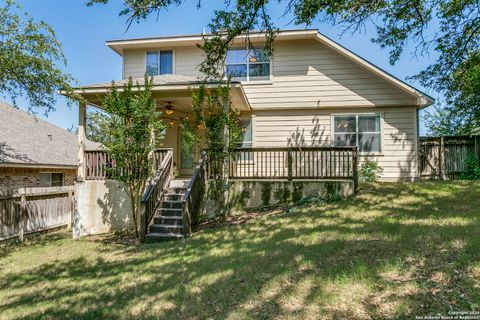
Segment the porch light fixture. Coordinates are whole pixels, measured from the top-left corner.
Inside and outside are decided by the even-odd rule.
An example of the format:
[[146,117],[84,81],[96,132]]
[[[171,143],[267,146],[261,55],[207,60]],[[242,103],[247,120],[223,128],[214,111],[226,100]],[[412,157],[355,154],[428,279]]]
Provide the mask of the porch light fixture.
[[170,115],[174,113],[173,106],[171,101],[169,101],[165,107],[165,113],[168,115]]

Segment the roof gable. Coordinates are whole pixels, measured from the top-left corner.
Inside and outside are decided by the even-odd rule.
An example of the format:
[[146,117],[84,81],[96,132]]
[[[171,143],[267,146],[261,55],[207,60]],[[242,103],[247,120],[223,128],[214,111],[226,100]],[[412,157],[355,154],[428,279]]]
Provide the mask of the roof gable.
[[[415,104],[421,107],[425,107],[434,103],[434,99],[426,94],[392,75],[368,61],[355,54],[339,44],[320,33],[315,29],[306,29],[304,30],[283,30],[279,31],[276,37],[276,41],[300,40],[305,39],[314,39],[333,50],[340,55],[348,59],[357,65],[367,70],[377,77],[396,87],[406,94],[416,100]],[[107,45],[113,50],[122,55],[124,50],[129,49],[152,47],[177,46],[193,46],[203,41],[204,37],[211,37],[211,34],[196,34],[194,35],[166,36],[150,38],[131,39],[107,41]],[[264,41],[265,37],[265,33],[261,32],[252,32],[248,35],[253,43]],[[246,35],[239,36],[237,41],[241,41]]]

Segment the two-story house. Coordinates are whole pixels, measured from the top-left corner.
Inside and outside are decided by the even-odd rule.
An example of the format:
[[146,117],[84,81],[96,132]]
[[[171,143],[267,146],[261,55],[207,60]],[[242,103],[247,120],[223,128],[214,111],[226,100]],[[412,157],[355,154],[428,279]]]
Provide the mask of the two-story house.
[[[339,147],[357,146],[359,162],[366,160],[376,161],[383,168],[382,181],[411,181],[418,177],[417,160],[418,110],[434,103],[433,99],[336,43],[315,30],[284,30],[277,34],[273,47],[273,55],[269,57],[263,54],[262,47],[266,37],[261,33],[251,33],[249,38],[254,47],[246,48],[244,40],[239,37],[228,51],[226,61],[226,73],[232,76],[231,97],[233,107],[240,111],[245,130],[242,148],[273,148],[264,161],[259,155],[245,154],[244,165],[235,167],[237,171],[247,170],[242,177],[265,178],[264,170],[270,173],[271,177],[288,178],[324,177],[334,178],[340,167],[351,166],[350,158],[346,159],[341,148],[334,156],[328,156],[328,167],[324,159],[319,160],[313,149],[297,158],[280,152],[278,148]],[[185,151],[181,144],[181,127],[178,121],[191,111],[191,91],[200,85],[198,65],[203,61],[203,52],[197,46],[206,35],[199,34],[109,41],[105,44],[122,57],[122,69],[123,79],[116,80],[117,85],[123,85],[130,76],[136,81],[143,82],[144,75],[152,76],[154,80],[153,92],[159,108],[164,109],[164,115],[170,125],[164,140],[164,146],[173,149],[172,160],[183,175],[193,174],[195,163],[199,158],[199,150]],[[83,86],[77,90],[91,104],[101,107],[101,100],[111,87],[111,82]],[[89,175],[80,140],[80,170],[81,180]],[[85,105],[80,104],[80,133],[85,119]],[[302,169],[310,172],[302,177]],[[301,167],[291,168],[301,161]],[[312,165],[309,161],[318,161]]]

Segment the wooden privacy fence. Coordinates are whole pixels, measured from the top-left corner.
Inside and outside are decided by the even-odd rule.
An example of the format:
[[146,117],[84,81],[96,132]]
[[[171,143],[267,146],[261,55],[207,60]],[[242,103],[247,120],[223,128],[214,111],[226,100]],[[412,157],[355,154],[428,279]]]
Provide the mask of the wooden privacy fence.
[[[86,150],[85,153],[85,157],[86,163],[85,167],[86,177],[87,180],[103,180],[110,179],[111,177],[112,170],[115,170],[115,161],[108,155],[106,151],[100,150],[92,150],[94,151]],[[153,154],[154,160],[154,170],[156,171],[159,167],[167,153],[170,149],[156,149]]]
[[0,192],[0,240],[3,240],[14,237],[19,237],[22,241],[25,234],[36,232],[48,229],[71,224],[71,219],[74,208],[74,186],[65,186],[63,187],[27,188],[22,188],[6,192]]
[[[358,157],[357,147],[300,147],[286,148],[242,148],[234,149],[231,157],[226,165],[228,168],[229,178],[234,179],[285,179],[289,180],[300,179],[308,180],[333,179],[340,179],[353,180],[357,185],[358,177],[357,171]],[[221,172],[220,167],[225,164],[220,163],[219,159],[215,159],[215,153],[210,152],[209,159],[209,174],[210,178],[214,178],[217,173]]]
[[480,165],[480,136],[443,136],[441,137],[421,137],[419,145],[419,170],[421,178],[457,179],[465,172],[465,161],[470,153],[474,155]]

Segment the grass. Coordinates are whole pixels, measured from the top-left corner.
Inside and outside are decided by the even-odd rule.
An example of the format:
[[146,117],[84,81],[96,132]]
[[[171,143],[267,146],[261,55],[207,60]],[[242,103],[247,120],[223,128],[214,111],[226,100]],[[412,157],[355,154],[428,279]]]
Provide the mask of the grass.
[[395,319],[480,309],[480,182],[422,182],[411,184],[370,184],[363,186],[356,197],[320,207],[304,208],[297,211],[273,213],[238,224],[205,228],[188,239],[175,242],[139,245],[125,245],[104,237],[71,240],[65,232],[44,235],[24,245],[4,246],[0,260],[0,319],[126,319],[130,318],[175,319]]

